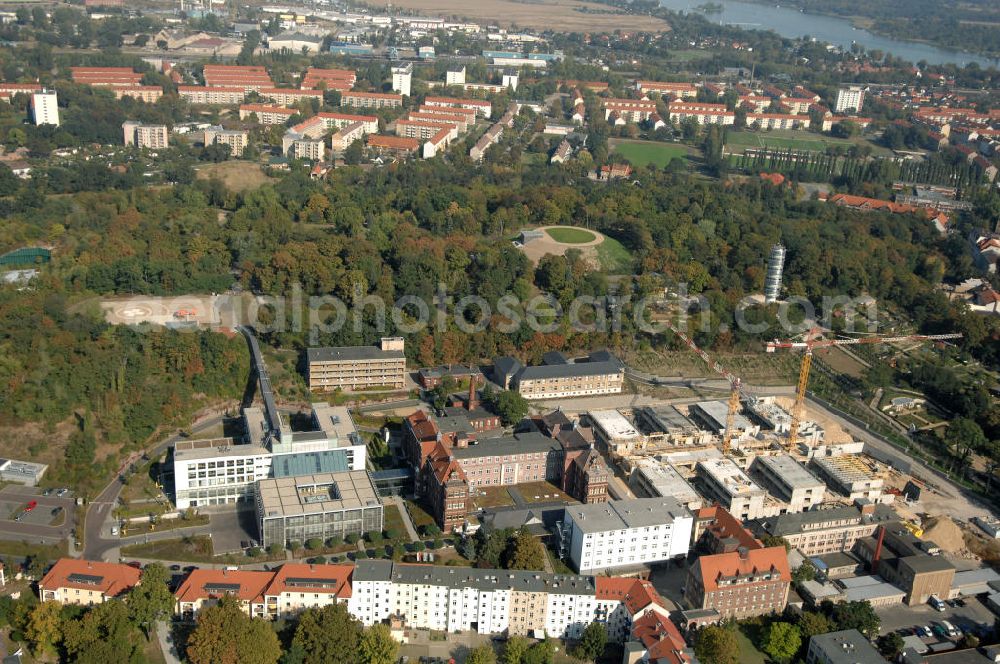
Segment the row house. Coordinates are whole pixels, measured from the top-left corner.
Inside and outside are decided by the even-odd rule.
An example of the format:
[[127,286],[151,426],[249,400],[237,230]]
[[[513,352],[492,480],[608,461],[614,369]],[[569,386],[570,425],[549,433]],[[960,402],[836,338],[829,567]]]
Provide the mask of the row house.
[[768,97],[749,94],[751,95],[743,95],[738,98],[739,105],[755,113],[764,113],[771,105],[772,99]]
[[9,101],[14,95],[21,94],[30,95],[43,90],[43,86],[37,83],[22,83],[0,82],[0,99]]
[[808,115],[793,115],[769,113],[748,113],[746,116],[746,122],[748,126],[754,127],[760,129],[807,129],[810,125],[810,119]]
[[295,115],[298,111],[284,107],[262,104],[242,104],[239,109],[239,119],[244,120],[248,119],[255,114],[258,122],[263,125],[282,125],[286,123],[291,116]]
[[657,106],[655,102],[644,100],[620,99],[603,99],[602,104],[605,114],[605,119],[609,119],[613,113],[627,122],[633,122],[638,123],[647,121],[651,115],[657,112]]
[[219,105],[234,105],[242,103],[246,96],[246,90],[242,87],[216,87],[181,85],[177,87],[179,96],[192,104]]
[[635,87],[638,92],[643,95],[653,93],[668,97],[680,99],[685,98],[695,98],[697,95],[697,89],[694,84],[685,82],[660,82],[637,80],[635,83]]
[[671,102],[668,106],[669,115],[673,121],[682,122],[692,118],[700,125],[712,124],[723,125],[733,125],[735,121],[735,112],[728,111],[725,104]]
[[492,103],[484,100],[429,96],[425,98],[424,106],[440,108],[462,108],[475,111],[477,115],[487,118],[490,118],[492,114]]
[[341,105],[368,108],[397,108],[402,107],[403,101],[403,95],[399,94],[387,93],[349,92],[344,92],[341,98]]
[[273,103],[286,106],[296,104],[303,100],[315,100],[322,102],[323,96],[322,91],[310,90],[302,90],[287,88],[275,88],[269,87],[259,89],[258,94],[263,98]]
[[54,601],[62,604],[85,605],[94,605],[120,597],[140,583],[141,571],[129,565],[67,558],[62,558],[55,563],[38,584],[39,599],[43,602]]

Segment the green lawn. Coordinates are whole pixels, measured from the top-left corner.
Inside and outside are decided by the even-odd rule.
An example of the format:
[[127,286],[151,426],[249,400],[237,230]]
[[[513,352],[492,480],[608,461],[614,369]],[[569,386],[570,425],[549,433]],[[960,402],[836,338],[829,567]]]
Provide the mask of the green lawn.
[[609,273],[616,274],[630,272],[633,261],[631,253],[619,242],[609,237],[605,237],[604,241],[595,247],[596,249],[599,261],[603,270]]
[[737,131],[730,129],[726,135],[726,144],[730,149],[765,147],[775,149],[792,149],[802,151],[825,152],[827,147],[836,146],[849,147],[853,145],[869,145],[872,149],[872,154],[877,155],[890,153],[886,148],[872,143],[861,137],[857,137],[853,139],[845,139],[798,130]]
[[687,158],[688,150],[682,145],[649,141],[616,141],[613,146],[613,153],[617,153],[634,165],[639,166],[653,165],[663,169],[673,158]]
[[748,637],[743,633],[742,629],[736,629],[736,634],[739,645],[740,656],[739,660],[740,664],[764,664],[768,661],[764,654],[757,650]]
[[544,231],[555,241],[565,244],[585,244],[596,240],[596,235],[588,230],[572,227],[559,226],[561,227],[550,227]]

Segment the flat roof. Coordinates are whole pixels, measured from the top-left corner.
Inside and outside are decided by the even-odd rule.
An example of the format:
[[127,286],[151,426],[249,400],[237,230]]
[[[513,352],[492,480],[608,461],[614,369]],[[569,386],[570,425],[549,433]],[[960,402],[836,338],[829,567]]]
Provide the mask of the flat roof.
[[776,480],[793,489],[818,487],[825,488],[825,484],[811,473],[801,464],[790,455],[785,454],[776,456],[756,456],[756,462],[766,467],[773,475]]
[[[714,429],[726,429],[729,408],[727,402],[716,400],[694,403],[689,406],[689,413],[693,410],[697,410],[704,416],[712,421]],[[734,416],[733,424],[735,429],[745,431],[751,429],[754,425],[744,416],[737,412]]]
[[703,502],[701,497],[695,490],[673,466],[668,463],[660,462],[650,459],[644,459],[637,464],[633,472],[640,473],[651,486],[662,496],[672,496],[682,503],[687,504],[697,502]]
[[698,462],[698,467],[711,477],[717,485],[721,486],[732,496],[738,496],[760,494],[766,493],[731,459],[725,458],[709,459]]
[[216,439],[193,440],[186,440],[178,441],[174,447],[174,461],[206,458],[229,457],[264,456],[271,454],[270,450],[260,444],[237,444],[233,438],[214,438]]
[[824,653],[829,664],[884,664],[885,660],[864,636],[857,629],[851,629],[817,635],[811,637],[809,649],[818,648]]
[[264,518],[290,516],[380,506],[381,500],[368,471],[348,471],[260,480],[258,484],[258,515]]
[[307,349],[307,359],[308,363],[319,362],[331,362],[388,359],[405,359],[405,352],[393,350],[385,351],[375,346],[349,346],[347,347],[323,347]]
[[645,406],[639,409],[641,413],[660,429],[663,433],[685,432],[698,430],[697,426],[675,406],[671,405],[660,405],[658,406]]
[[591,421],[609,437],[613,440],[630,439],[639,438],[640,436],[633,423],[618,411],[608,409],[604,410],[588,411],[587,414]]
[[677,518],[691,517],[691,513],[673,497],[658,497],[613,501],[564,508],[565,513],[582,532],[589,533],[612,531],[653,526],[673,523]]
[[569,574],[553,574],[542,572],[421,565],[415,564],[392,563],[391,579],[393,583],[469,588],[473,588],[486,591],[506,588],[514,591],[541,592],[578,595],[596,595],[596,581],[593,576]]
[[311,403],[313,418],[320,431],[326,434],[331,435],[341,442],[341,446],[353,444],[350,439],[357,431],[355,424],[348,408],[341,406],[334,406],[324,402]]
[[876,504],[872,515],[862,515],[860,509],[855,506],[846,506],[832,509],[819,509],[796,513],[788,513],[764,518],[759,521],[762,528],[772,535],[779,536],[797,534],[806,531],[822,530],[827,528],[842,527],[839,522],[847,521],[851,523],[871,522],[876,523],[898,519],[898,515],[889,505]]

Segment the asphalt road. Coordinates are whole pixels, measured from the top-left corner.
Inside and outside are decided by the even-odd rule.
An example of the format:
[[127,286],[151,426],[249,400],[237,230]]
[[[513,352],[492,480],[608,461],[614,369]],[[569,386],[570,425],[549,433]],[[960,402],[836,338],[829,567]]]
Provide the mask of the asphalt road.
[[[108,519],[117,503],[123,485],[120,474],[88,505],[84,533],[84,543],[83,558],[91,560],[103,560],[110,550],[117,549],[123,542],[122,538],[110,536],[110,528],[105,527]],[[162,441],[147,452],[152,459],[162,454],[172,445],[185,438],[175,434]],[[209,419],[189,428],[193,434],[218,425],[225,419],[221,415]],[[183,532],[176,530],[149,534],[150,538],[162,539],[159,535],[179,536]]]

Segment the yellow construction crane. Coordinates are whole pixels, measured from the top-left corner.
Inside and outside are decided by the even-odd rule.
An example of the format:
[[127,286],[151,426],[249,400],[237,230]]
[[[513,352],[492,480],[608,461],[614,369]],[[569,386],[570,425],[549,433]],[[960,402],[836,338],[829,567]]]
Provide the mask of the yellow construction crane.
[[788,448],[793,449],[799,440],[799,427],[804,417],[804,406],[812,358],[813,349],[822,347],[885,343],[901,341],[940,341],[963,337],[960,333],[933,335],[907,335],[887,337],[874,336],[845,339],[824,340],[811,338],[817,330],[811,330],[803,340],[775,340],[767,344],[766,351],[770,353],[780,349],[805,350],[800,367],[788,438]]
[[727,370],[704,351],[685,333],[668,320],[663,323],[675,334],[714,371],[729,381],[731,388],[727,411],[726,426],[723,434],[722,455],[728,455],[730,451],[736,415],[739,414],[741,397],[748,399],[753,397],[745,393],[741,379]]

